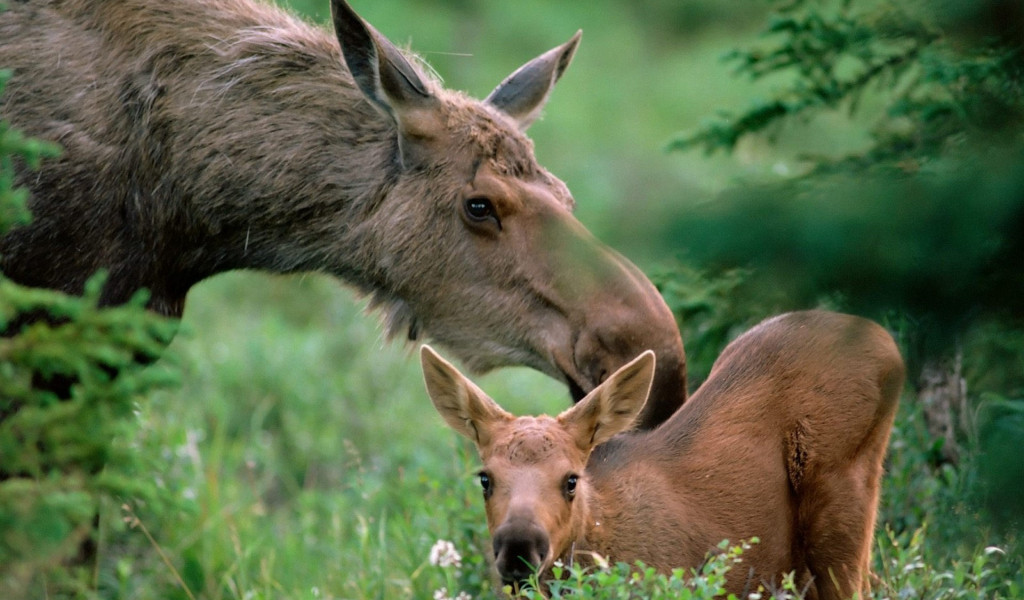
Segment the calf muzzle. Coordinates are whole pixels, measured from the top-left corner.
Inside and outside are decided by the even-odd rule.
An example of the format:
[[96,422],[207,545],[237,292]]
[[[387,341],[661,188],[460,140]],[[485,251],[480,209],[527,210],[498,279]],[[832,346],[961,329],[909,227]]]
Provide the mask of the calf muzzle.
[[539,526],[530,522],[518,521],[504,524],[495,531],[493,538],[493,547],[496,567],[503,584],[514,584],[524,581],[541,568],[549,552],[550,545],[548,536]]

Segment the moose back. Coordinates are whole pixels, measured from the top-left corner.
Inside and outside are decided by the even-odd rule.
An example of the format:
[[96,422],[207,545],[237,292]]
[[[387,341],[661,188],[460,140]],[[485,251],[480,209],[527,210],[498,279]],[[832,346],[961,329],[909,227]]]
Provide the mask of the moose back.
[[103,303],[122,303],[141,287],[150,289],[152,310],[178,317],[190,287],[206,277],[235,268],[281,272],[318,271],[331,273],[372,297],[391,335],[432,338],[478,372],[508,364],[528,365],[566,382],[577,400],[644,348],[654,348],[658,363],[655,391],[641,424],[651,428],[675,411],[685,389],[685,359],[674,318],[651,283],[628,261],[600,243],[571,215],[575,203],[566,186],[536,162],[530,140],[524,135],[573,57],[581,35],[523,65],[481,102],[445,88],[362,19],[342,0],[331,0],[334,33],[309,25],[275,7],[250,0],[31,0],[9,3],[0,16],[0,67],[14,70],[0,105],[0,117],[26,134],[60,143],[63,153],[34,172],[18,171],[19,183],[31,189],[34,220],[0,240],[0,271],[20,283],[79,293],[86,279],[101,268],[109,272]]

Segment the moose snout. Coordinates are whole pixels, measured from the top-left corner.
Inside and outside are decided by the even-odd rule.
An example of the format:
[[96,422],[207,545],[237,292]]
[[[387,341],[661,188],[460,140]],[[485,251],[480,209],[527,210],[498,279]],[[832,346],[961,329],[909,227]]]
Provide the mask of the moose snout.
[[492,540],[496,567],[504,585],[526,580],[544,564],[549,551],[550,545],[548,536],[536,523],[519,521],[504,524],[496,530]]
[[666,420],[682,403],[686,396],[686,362],[678,327],[671,312],[655,288],[637,276],[635,289],[624,291],[613,289],[606,293],[617,295],[591,311],[587,318],[587,328],[577,337],[573,350],[574,368],[581,381],[575,382],[569,379],[569,387],[575,401],[579,401],[587,392],[603,382],[610,375],[648,349],[653,350],[657,358],[655,376],[650,396],[636,424],[642,429],[652,429]]

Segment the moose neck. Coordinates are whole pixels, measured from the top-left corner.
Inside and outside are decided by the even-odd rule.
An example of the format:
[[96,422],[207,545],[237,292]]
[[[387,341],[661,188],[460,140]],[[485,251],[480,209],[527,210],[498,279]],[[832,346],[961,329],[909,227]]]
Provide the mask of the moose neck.
[[[588,484],[578,513],[575,552],[577,561],[592,552],[615,561],[631,562],[638,559],[659,569],[670,569],[686,562],[698,564],[704,552],[713,549],[702,541],[708,525],[693,520],[693,509],[686,507],[700,504],[688,486],[676,485],[673,481],[695,482],[700,478],[694,473],[688,474],[688,459],[697,456],[685,449],[668,463],[664,458],[673,454],[665,449],[660,430],[650,432],[634,432],[622,434],[594,449],[586,470]],[[666,538],[665,531],[673,532]]]
[[[591,552],[617,561],[622,548],[616,544],[623,532],[633,526],[633,521],[642,517],[633,499],[643,495],[638,486],[643,485],[630,476],[640,462],[633,457],[637,447],[629,442],[644,434],[623,434],[595,449],[588,464],[585,489],[577,500],[574,508],[573,533],[570,548],[574,550],[577,562]],[[563,562],[570,557],[563,556]]]
[[[296,20],[274,19],[288,27],[272,31],[231,25],[230,38],[197,63],[207,74],[189,76],[191,99],[179,94],[175,101],[221,107],[217,110],[197,110],[195,120],[181,120],[192,135],[179,136],[181,162],[160,167],[159,178],[174,181],[169,187],[188,201],[182,209],[189,215],[197,247],[182,260],[184,280],[190,284],[213,274],[232,269],[255,269],[273,272],[327,271],[365,290],[382,287],[365,236],[375,230],[373,216],[400,170],[395,125],[365,100],[341,65],[334,36]],[[180,235],[164,245],[170,256],[179,252]]]
[[611,533],[616,525],[614,515],[605,507],[615,507],[618,498],[605,496],[605,489],[591,486],[587,490],[578,500],[575,509],[571,540],[566,554],[560,559],[566,564],[588,560],[592,552],[608,558],[612,549],[610,542]]

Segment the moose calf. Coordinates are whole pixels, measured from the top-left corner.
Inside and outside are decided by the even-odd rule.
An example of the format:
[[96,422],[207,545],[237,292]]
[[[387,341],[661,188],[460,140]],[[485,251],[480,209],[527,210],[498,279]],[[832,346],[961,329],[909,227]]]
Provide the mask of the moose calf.
[[475,443],[484,466],[480,474],[498,574],[504,583],[517,583],[537,568],[544,576],[556,560],[578,559],[589,551],[620,561],[642,561],[661,570],[698,566],[721,540],[761,539],[744,557],[748,569],[732,569],[727,586],[734,593],[779,585],[783,573],[795,572],[798,585],[808,587],[808,598],[843,600],[865,593],[883,460],[904,376],[903,362],[891,336],[881,326],[860,318],[827,311],[789,313],[763,322],[730,344],[714,365],[708,380],[669,420],[653,431],[620,433],[632,427],[647,398],[655,368],[655,355],[648,351],[621,368],[574,407],[555,417],[512,417],[426,345],[421,354],[428,395],[449,426]]

